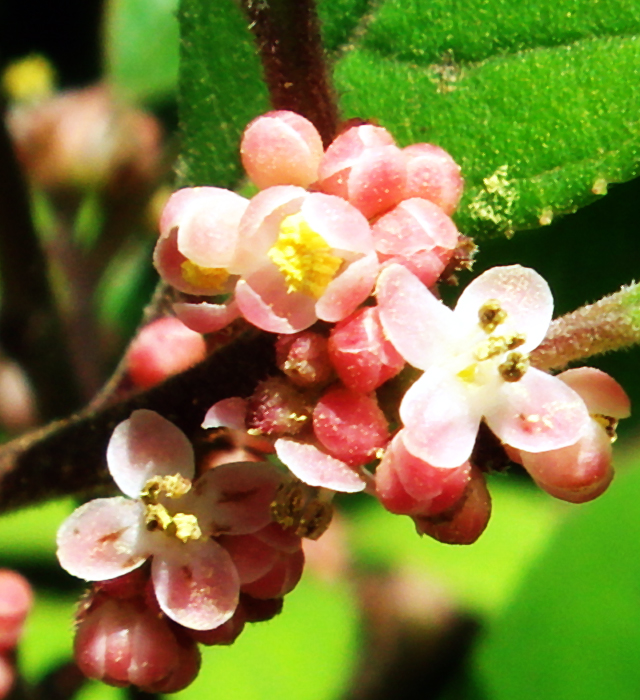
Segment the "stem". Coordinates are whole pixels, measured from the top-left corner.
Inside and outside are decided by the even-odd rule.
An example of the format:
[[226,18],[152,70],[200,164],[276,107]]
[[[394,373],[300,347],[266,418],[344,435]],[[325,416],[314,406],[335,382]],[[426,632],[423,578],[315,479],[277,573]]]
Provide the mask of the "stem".
[[640,282],[629,286],[590,305],[580,308],[553,321],[544,340],[531,355],[531,364],[540,369],[560,369],[572,361],[585,359],[594,355],[631,346],[640,342]]
[[80,405],[77,388],[67,356],[67,349],[60,321],[48,277],[48,266],[32,222],[27,191],[18,166],[4,119],[5,106],[0,104],[0,220],[2,224],[0,236],[0,275],[2,279],[2,302],[0,314],[0,341],[8,355],[20,363],[29,376],[37,395],[41,414],[46,420],[68,413]]
[[80,494],[112,483],[105,461],[106,448],[114,427],[130,415],[133,410],[144,408],[156,411],[175,424],[191,437],[198,432],[206,411],[214,402],[233,396],[246,396],[252,393],[256,384],[274,369],[273,336],[263,333],[246,334],[217,352],[195,367],[145,392],[140,393],[122,402],[97,411],[89,408],[67,419],[57,422],[7,443],[0,451],[0,512],[65,495]]
[[290,110],[298,113],[310,120],[318,130],[326,148],[337,135],[338,114],[335,100],[327,73],[321,38],[319,22],[313,0],[240,0],[251,23],[250,28],[255,35],[274,109]]

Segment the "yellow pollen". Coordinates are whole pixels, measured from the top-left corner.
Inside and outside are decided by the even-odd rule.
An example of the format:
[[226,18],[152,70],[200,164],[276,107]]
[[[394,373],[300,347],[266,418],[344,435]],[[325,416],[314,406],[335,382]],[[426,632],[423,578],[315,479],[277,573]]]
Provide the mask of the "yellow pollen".
[[196,516],[179,512],[171,515],[164,504],[159,503],[159,498],[163,496],[173,499],[183,496],[191,489],[191,481],[179,474],[163,476],[155,476],[148,480],[141,492],[141,500],[145,505],[145,523],[147,530],[152,531],[160,530],[169,535],[174,536],[184,543],[190,540],[196,540],[202,538],[202,533]]
[[212,292],[222,293],[224,285],[230,276],[229,272],[223,268],[208,268],[202,267],[186,259],[181,265],[182,277],[188,283],[194,286],[209,290]]
[[288,285],[288,293],[301,292],[317,299],[322,295],[342,264],[344,259],[332,254],[329,245],[321,236],[310,228],[301,213],[287,216],[281,223],[277,242],[268,252],[268,256],[283,274]]
[[529,357],[518,352],[512,352],[507,355],[506,360],[498,368],[499,373],[506,382],[517,382],[524,376],[529,366]]
[[186,494],[191,488],[191,481],[179,474],[174,475],[160,476],[154,476],[147,481],[141,492],[141,500],[145,503],[150,504],[158,502],[158,497],[163,494],[170,498],[177,498]]
[[502,324],[507,319],[507,313],[502,308],[499,301],[496,299],[489,299],[481,306],[478,312],[480,326],[486,333],[492,333],[498,325]]
[[173,522],[176,529],[175,536],[184,543],[190,540],[199,540],[202,536],[202,532],[199,526],[196,516],[192,514],[176,513],[173,517]]
[[591,414],[591,417],[599,424],[603,427],[607,435],[610,439],[611,443],[615,442],[617,439],[616,427],[617,429],[618,420],[612,417],[601,414]]

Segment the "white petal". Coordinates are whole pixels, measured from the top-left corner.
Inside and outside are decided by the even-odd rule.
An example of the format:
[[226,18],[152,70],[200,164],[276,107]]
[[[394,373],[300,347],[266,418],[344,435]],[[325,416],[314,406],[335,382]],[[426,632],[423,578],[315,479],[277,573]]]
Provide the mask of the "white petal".
[[502,309],[507,312],[507,319],[499,328],[499,333],[523,333],[526,337],[526,341],[521,350],[526,352],[538,346],[545,336],[552,318],[553,310],[553,298],[547,282],[534,270],[518,265],[493,267],[471,282],[462,293],[454,310],[456,321],[462,327],[470,329],[478,326],[480,308],[489,300],[498,300]]
[[276,453],[278,457],[290,470],[297,478],[309,485],[327,488],[335,491],[351,493],[362,491],[366,485],[365,481],[353,470],[346,464],[326,454],[313,445],[286,439],[278,439],[275,444]]
[[400,415],[406,429],[403,433],[403,442],[409,452],[436,467],[454,468],[463,464],[469,457],[474,445],[481,417],[480,410],[472,400],[469,391],[461,380],[438,367],[433,367],[412,385],[405,395],[400,408]]
[[195,465],[192,445],[182,431],[176,426],[155,412],[144,409],[134,411],[129,419],[119,424],[114,431],[107,449],[107,461],[111,475],[122,492],[134,498],[138,497],[146,481],[153,476],[157,475],[161,476],[179,474],[188,479],[192,479],[195,472]]
[[446,360],[451,356],[452,348],[458,344],[458,332],[454,323],[453,313],[428,290],[417,277],[401,265],[391,265],[382,271],[379,277],[376,294],[380,310],[380,319],[386,335],[399,353],[412,365],[420,369],[425,369],[433,364]]
[[73,575],[86,580],[96,581],[113,579],[135,569],[143,563],[149,555],[146,533],[143,523],[143,507],[140,502],[121,497],[92,500],[80,507],[66,519],[59,529],[57,534],[58,558],[62,567]]
[[247,409],[247,400],[240,397],[231,397],[217,402],[209,408],[201,425],[206,429],[224,427],[240,430],[246,430],[246,426],[245,421]]
[[182,543],[176,541],[161,554],[154,556],[152,563],[152,578],[158,603],[165,614],[183,626],[191,629],[206,630],[218,627],[232,616],[238,604],[239,590],[239,580],[237,572],[230,556],[218,543],[212,540]]

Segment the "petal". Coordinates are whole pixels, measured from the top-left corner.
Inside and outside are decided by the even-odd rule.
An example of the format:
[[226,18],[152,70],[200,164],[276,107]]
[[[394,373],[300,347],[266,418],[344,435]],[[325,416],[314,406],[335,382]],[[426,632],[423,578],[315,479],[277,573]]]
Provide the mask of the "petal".
[[241,154],[243,165],[252,181],[261,189],[277,185],[296,185],[307,187],[317,179],[318,166],[323,154],[323,145],[320,136],[312,123],[300,115],[290,111],[274,111],[259,117],[249,124],[243,135],[241,146]]
[[121,491],[132,498],[137,498],[147,481],[154,476],[162,476],[179,474],[188,479],[192,479],[195,472],[194,454],[191,443],[180,429],[157,413],[144,409],[133,412],[129,419],[119,424],[114,431],[107,448],[107,463],[111,474]]
[[215,534],[250,534],[264,527],[271,522],[271,504],[279,487],[283,480],[283,473],[275,466],[264,462],[246,462],[223,464],[209,470],[197,479],[192,490],[185,498],[187,511],[195,513],[204,531],[210,530]]
[[373,252],[346,266],[345,270],[329,283],[325,291],[316,304],[316,313],[319,319],[332,322],[340,321],[354,311],[371,294],[379,268],[377,256]]
[[410,364],[420,369],[425,369],[431,365],[448,359],[451,353],[451,348],[456,342],[458,335],[454,320],[453,312],[435,298],[416,276],[400,265],[391,265],[383,270],[378,279],[376,294],[380,311],[380,319],[387,336],[396,349]]
[[400,407],[400,415],[406,429],[403,434],[405,448],[414,455],[434,466],[450,468],[458,467],[468,460],[474,445],[482,413],[470,398],[469,391],[459,379],[438,367],[433,367],[412,385],[405,395]]
[[317,233],[327,242],[330,247],[335,249],[365,254],[373,252],[374,248],[371,230],[366,218],[355,208],[340,197],[319,193],[312,193],[307,195],[303,202],[300,210],[311,229]]
[[269,264],[246,280],[239,280],[236,289],[236,302],[246,320],[259,328],[274,333],[288,334],[297,332],[311,326],[317,319],[315,311],[315,300],[311,297],[299,292],[288,293],[285,280],[275,266]]
[[538,346],[545,336],[552,318],[553,310],[553,299],[547,282],[535,270],[517,265],[491,268],[470,283],[462,293],[454,310],[457,323],[467,328],[477,327],[479,322],[478,313],[483,304],[492,299],[497,299],[508,317],[500,328],[500,332],[525,333],[526,341],[522,346],[522,351],[527,352]]
[[86,580],[97,581],[113,579],[133,570],[142,564],[149,555],[143,522],[143,506],[140,502],[121,497],[92,500],[77,509],[62,524],[57,533],[57,555],[61,566],[73,575]]
[[245,420],[247,409],[247,400],[239,397],[232,397],[216,402],[207,412],[201,425],[204,429],[223,427],[231,428],[239,430],[246,430],[246,425]]
[[619,419],[628,417],[630,413],[630,401],[620,384],[607,374],[595,368],[589,367],[580,367],[563,372],[556,376],[579,394],[591,414],[598,414]]
[[335,491],[351,493],[362,491],[366,485],[364,480],[344,463],[326,454],[313,445],[302,443],[288,439],[280,439],[275,442],[276,453],[278,457],[296,477],[309,485],[327,488]]
[[226,304],[214,304],[206,302],[198,303],[189,303],[183,302],[174,304],[173,309],[176,315],[188,328],[202,334],[211,333],[216,332],[224,328],[241,315],[238,305],[234,300]]
[[230,556],[226,550],[212,539],[184,544],[177,542],[160,555],[153,556],[152,565],[152,578],[157,599],[161,609],[167,616],[187,628],[201,630],[212,629],[222,624],[232,616],[238,604],[239,592],[239,581],[237,572]]
[[499,388],[493,405],[487,409],[484,415],[489,428],[504,442],[517,449],[532,452],[540,452],[552,450],[574,444],[578,440],[590,418],[584,402],[578,394],[557,378],[534,368],[529,368],[524,376],[517,382],[505,383]]

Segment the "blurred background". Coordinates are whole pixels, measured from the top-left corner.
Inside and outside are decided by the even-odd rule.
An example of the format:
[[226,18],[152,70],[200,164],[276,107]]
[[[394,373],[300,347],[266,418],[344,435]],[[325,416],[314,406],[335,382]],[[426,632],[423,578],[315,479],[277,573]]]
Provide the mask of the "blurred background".
[[[203,670],[195,684],[175,697],[244,700],[289,697],[296,700],[481,699],[627,700],[640,695],[640,514],[640,482],[637,416],[620,425],[616,460],[617,476],[607,493],[595,502],[578,506],[562,503],[537,490],[522,471],[491,475],[493,513],[488,529],[477,543],[468,547],[447,546],[416,535],[410,519],[391,515],[367,497],[342,498],[337,519],[321,541],[309,545],[304,580],[286,600],[283,614],[266,623],[250,626],[232,647],[205,648]],[[0,418],[6,439],[41,420],[63,416],[88,401],[114,369],[158,281],[150,263],[159,212],[172,188],[178,153],[178,29],[175,0],[22,0],[2,0],[0,7],[0,72],[3,77],[3,138],[11,140],[30,196],[25,209],[14,197],[0,197],[0,274],[2,282],[0,325]],[[610,186],[606,195],[545,227],[481,241],[474,275],[496,264],[518,263],[536,268],[551,284],[559,316],[637,279],[640,247],[640,180]],[[58,568],[53,551],[56,527],[76,505],[70,499],[2,517],[0,521],[0,565],[21,570],[36,587],[36,603],[19,650],[19,665],[38,698],[72,697],[65,687],[65,667],[71,657],[73,609],[83,588]],[[356,24],[373,11],[368,1],[321,2],[325,43],[339,74]],[[640,351],[636,348],[592,361],[624,385],[635,406],[640,399]],[[251,43],[232,0],[212,0],[212,12],[220,14],[220,49]],[[24,338],[35,332],[43,345],[58,332],[67,340],[69,367],[50,371],[57,358],[24,352]],[[224,123],[232,143],[248,120],[265,108],[264,88],[253,90],[244,113]],[[88,682],[74,695],[81,700],[103,700],[144,696]],[[41,297],[34,245],[42,250],[54,298]],[[15,360],[23,360],[40,380],[37,405]],[[54,313],[57,324],[23,325],[37,313]],[[17,177],[5,154],[0,183]],[[233,71],[221,77],[221,95],[235,87]],[[374,116],[393,131],[393,116],[382,109]],[[342,78],[347,117],[356,109]],[[210,184],[239,185],[233,172]],[[516,3],[496,3],[496,12],[517,12]],[[433,138],[457,157],[455,145]],[[244,72],[237,83],[253,85]],[[210,166],[227,174],[227,163]],[[640,3],[630,3],[637,19]]]

